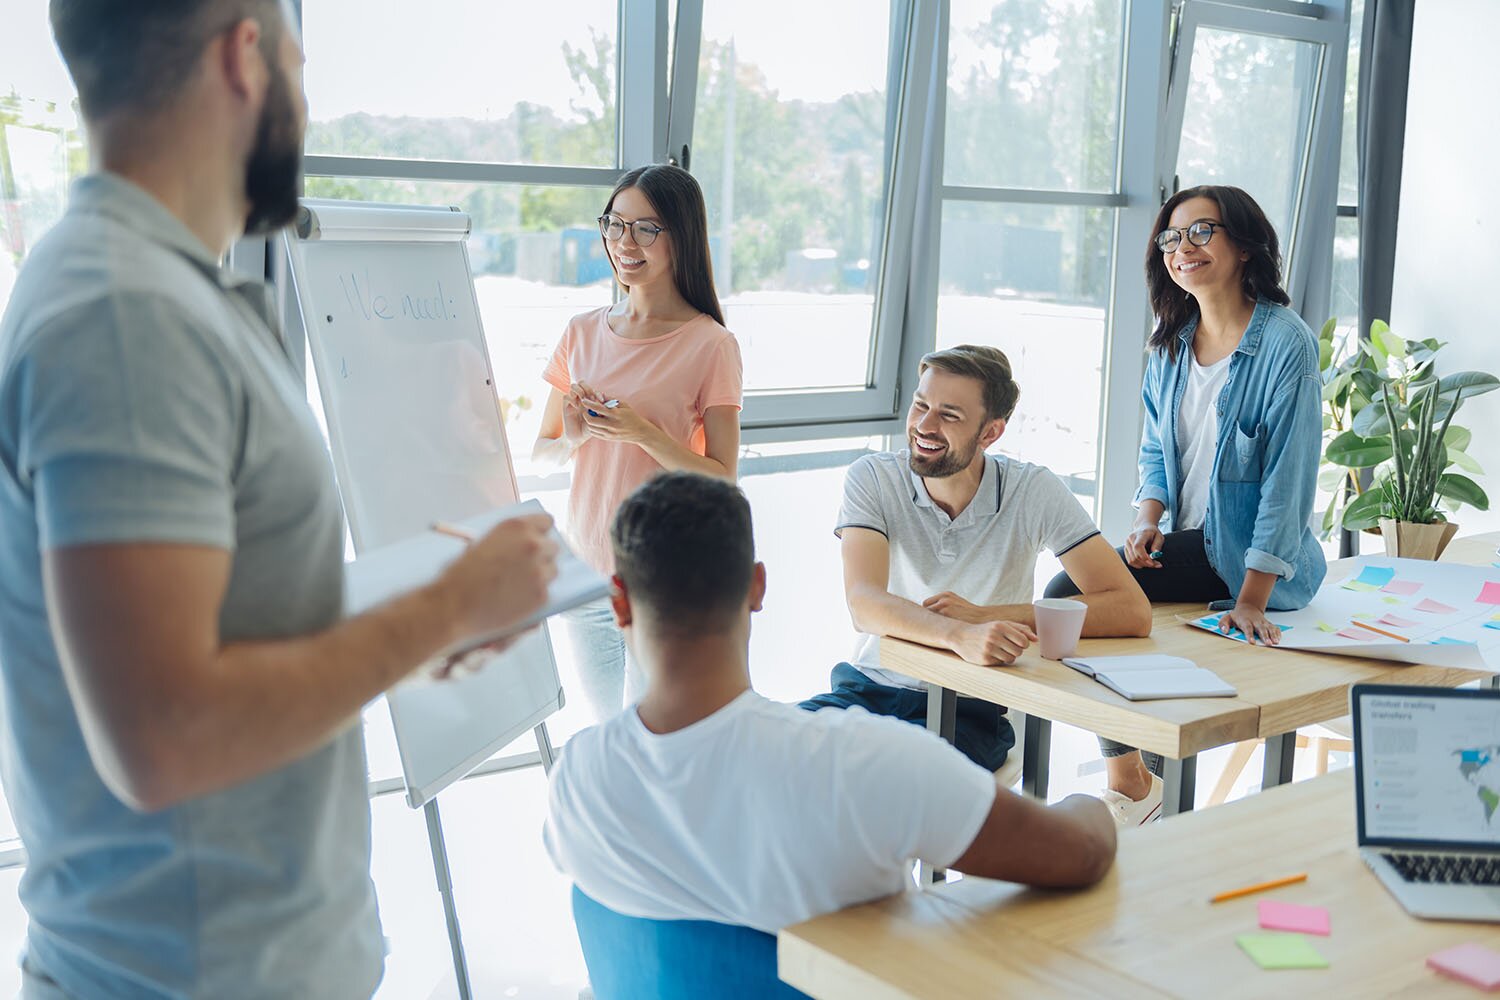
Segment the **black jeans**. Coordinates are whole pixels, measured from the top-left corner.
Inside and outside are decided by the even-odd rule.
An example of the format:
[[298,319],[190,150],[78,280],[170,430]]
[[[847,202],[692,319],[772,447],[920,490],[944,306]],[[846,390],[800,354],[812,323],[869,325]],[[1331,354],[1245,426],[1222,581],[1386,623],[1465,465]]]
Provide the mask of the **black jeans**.
[[[1202,530],[1172,531],[1164,536],[1160,568],[1127,568],[1152,603],[1193,602],[1207,603],[1230,598],[1229,589],[1207,560]],[[1066,573],[1060,573],[1050,581],[1044,592],[1045,597],[1073,597],[1081,591]],[[1135,748],[1100,737],[1099,742],[1104,757],[1113,758],[1132,752]],[[1143,760],[1154,774],[1162,774],[1162,759],[1158,754],[1142,753]],[[1124,549],[1116,550],[1124,560]]]

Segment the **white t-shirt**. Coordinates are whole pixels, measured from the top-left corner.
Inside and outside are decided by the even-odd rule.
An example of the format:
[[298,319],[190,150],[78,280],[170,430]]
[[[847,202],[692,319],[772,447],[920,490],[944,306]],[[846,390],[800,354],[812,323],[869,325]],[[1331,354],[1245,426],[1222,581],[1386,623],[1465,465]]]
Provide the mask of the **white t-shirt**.
[[1212,365],[1202,366],[1191,356],[1188,380],[1179,408],[1177,443],[1181,483],[1178,505],[1172,523],[1174,530],[1194,530],[1204,527],[1211,475],[1217,446],[1219,425],[1217,403],[1228,377],[1232,353]]
[[[1028,604],[1033,600],[1036,557],[1043,547],[1060,556],[1100,532],[1090,516],[1057,475],[1042,466],[988,454],[978,490],[968,506],[952,519],[932,501],[922,478],[910,469],[908,450],[862,456],[848,470],[835,534],[849,527],[869,528],[885,535],[889,543],[889,593],[920,604],[934,594],[950,591],[977,605]],[[850,663],[879,684],[912,688],[922,686],[915,678],[880,667],[879,636],[861,635]]]
[[744,925],[771,933],[804,919],[894,893],[911,885],[911,859],[948,867],[969,848],[994,802],[995,778],[930,732],[900,720],[872,715],[859,708],[808,711],[746,692],[718,712],[680,731],[655,735],[643,725],[634,707],[572,738],[552,772],[544,842],[555,864],[592,898],[622,914],[657,919],[699,919]]

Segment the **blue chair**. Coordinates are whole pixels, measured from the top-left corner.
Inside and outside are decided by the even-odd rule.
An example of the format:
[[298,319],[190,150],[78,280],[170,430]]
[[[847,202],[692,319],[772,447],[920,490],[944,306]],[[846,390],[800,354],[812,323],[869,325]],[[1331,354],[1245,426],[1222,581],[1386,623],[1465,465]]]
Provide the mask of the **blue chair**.
[[806,1000],[806,995],[781,982],[777,976],[775,936],[743,926],[696,920],[659,920],[625,916],[597,902],[574,886],[571,906],[596,1000],[633,1000],[640,997],[661,1000],[699,1000],[708,996],[721,1000]]

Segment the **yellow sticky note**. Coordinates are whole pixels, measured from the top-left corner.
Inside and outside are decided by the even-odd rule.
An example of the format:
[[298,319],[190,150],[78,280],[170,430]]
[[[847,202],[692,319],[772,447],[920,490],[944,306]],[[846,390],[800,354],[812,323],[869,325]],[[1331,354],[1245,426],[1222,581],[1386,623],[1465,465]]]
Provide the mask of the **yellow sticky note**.
[[1321,631],[1327,633],[1334,633],[1339,630],[1334,626],[1325,622],[1317,622],[1317,628]]
[[1296,933],[1273,932],[1238,935],[1236,942],[1261,968],[1269,970],[1280,969],[1326,968],[1329,964],[1304,935]]

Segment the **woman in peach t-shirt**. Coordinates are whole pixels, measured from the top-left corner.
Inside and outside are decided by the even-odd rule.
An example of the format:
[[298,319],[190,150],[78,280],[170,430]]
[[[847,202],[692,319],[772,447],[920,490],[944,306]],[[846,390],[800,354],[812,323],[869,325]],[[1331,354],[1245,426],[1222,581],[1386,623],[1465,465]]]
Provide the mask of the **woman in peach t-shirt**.
[[[567,531],[578,554],[601,573],[614,575],[609,529],[617,506],[633,489],[660,470],[687,470],[734,480],[739,446],[742,369],[738,343],[725,327],[712,276],[704,201],[696,180],[686,171],[672,165],[654,165],[631,170],[620,179],[599,221],[609,259],[625,295],[617,304],[572,318],[543,375],[551,390],[533,455],[540,461],[574,462]],[[600,719],[620,710],[626,693],[626,649],[607,599],[564,614],[586,698]],[[637,695],[641,679],[631,670],[631,695]]]

